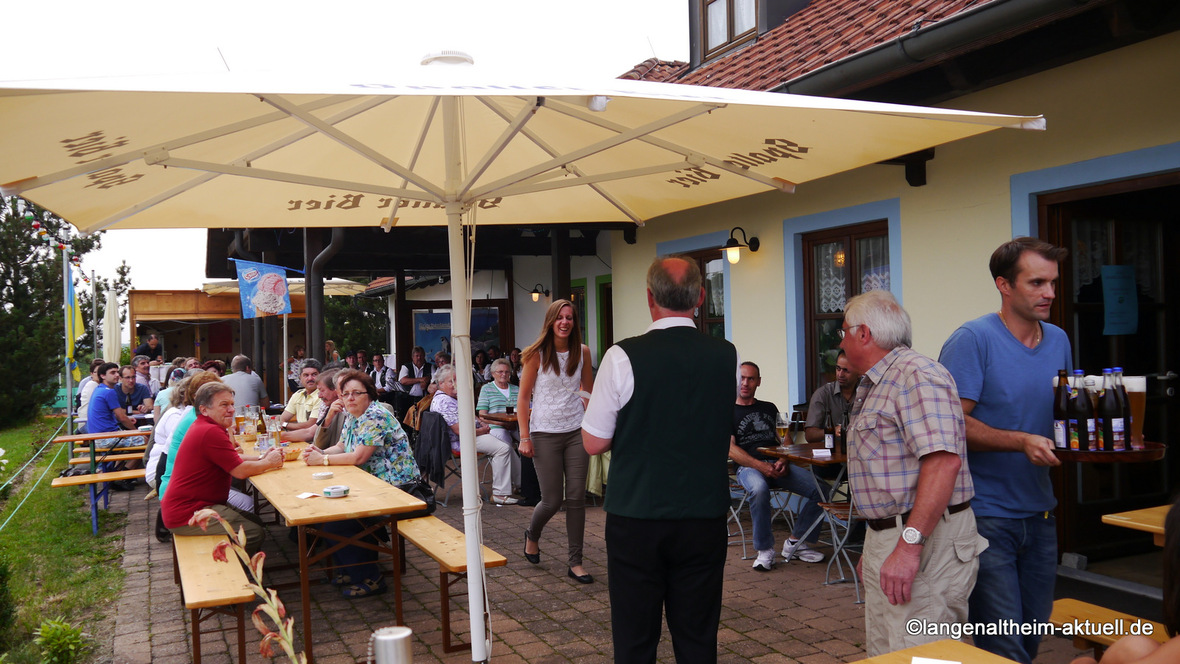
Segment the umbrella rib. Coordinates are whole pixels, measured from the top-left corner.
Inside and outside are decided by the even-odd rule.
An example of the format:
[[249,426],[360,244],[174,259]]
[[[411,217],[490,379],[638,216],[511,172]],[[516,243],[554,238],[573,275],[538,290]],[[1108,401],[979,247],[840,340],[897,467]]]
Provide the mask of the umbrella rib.
[[[637,140],[681,155],[690,161],[699,161],[742,177],[753,180],[772,188],[792,194],[796,184],[783,179],[768,177],[746,168],[731,165],[724,160],[684,147],[671,141],[652,136],[641,136]],[[584,113],[566,104],[552,103],[546,106],[558,113],[613,131],[622,131],[627,127],[603,119],[589,113]]]
[[543,98],[533,96],[526,105],[507,126],[491,147],[469,173],[466,180],[461,186],[458,193],[460,198],[467,193],[478,179],[503,151],[511,140],[521,131],[526,123],[535,116],[536,112],[543,104]]
[[440,200],[444,197],[443,189],[435,185],[417,174],[332,125],[323,121],[281,96],[259,95],[260,99],[267,103],[312,127],[321,133],[385,169],[404,178],[433,195],[435,199]]
[[[163,202],[217,177],[217,173],[202,173],[202,174],[168,190],[107,217],[81,230],[87,234],[104,230],[124,219]],[[247,163],[267,155],[283,147],[314,134],[316,130],[309,128],[303,129],[251,152],[236,161],[243,163]],[[368,100],[333,116],[328,120],[335,122],[351,117],[383,103],[383,100]],[[283,119],[288,117],[280,113],[275,113]]]
[[594,175],[586,175],[578,173],[575,180],[566,179],[544,182],[526,183],[500,190],[500,195],[505,197],[560,189],[639,177],[674,171],[694,166],[691,162],[685,161],[664,164]]
[[[418,135],[418,139],[411,157],[409,165],[411,169],[415,168],[430,128],[432,124],[440,103],[439,97],[435,96],[432,100],[430,108],[425,115],[422,128]],[[401,207],[401,198],[399,197],[392,202],[390,216],[382,220],[381,226],[387,233],[397,222],[398,218],[394,213]],[[401,187],[405,187],[408,183],[407,179],[403,178]]]
[[[642,226],[643,222],[642,218],[634,212],[623,202],[596,184],[589,184],[588,187],[594,191],[636,224]],[[550,156],[555,156],[560,152],[530,130],[526,128],[521,133]],[[492,110],[507,121],[508,113],[489,100],[480,99]],[[578,176],[584,176],[583,171],[575,165],[571,164],[566,166],[567,170]]]
[[174,158],[162,155],[152,161],[161,165],[207,172],[327,188],[341,189],[346,191],[370,193],[404,198],[433,203],[442,203],[442,201],[426,195],[418,191],[365,183],[284,172],[258,168],[214,163],[190,159]]
[[699,104],[638,127],[615,129],[617,135],[584,147],[569,153],[558,155],[552,159],[487,185],[473,193],[472,198],[478,199],[497,195],[496,190],[515,184],[530,177],[621,145],[629,141],[636,140],[655,132],[723,107],[723,104]]
[[[210,129],[146,147],[110,156],[49,174],[24,180],[5,186],[5,192],[14,195],[76,177],[124,165],[142,158],[145,153],[163,149],[174,150],[286,119],[288,115],[277,111],[271,113]],[[318,109],[336,104],[355,97],[350,96],[336,95],[312,102],[308,107]]]

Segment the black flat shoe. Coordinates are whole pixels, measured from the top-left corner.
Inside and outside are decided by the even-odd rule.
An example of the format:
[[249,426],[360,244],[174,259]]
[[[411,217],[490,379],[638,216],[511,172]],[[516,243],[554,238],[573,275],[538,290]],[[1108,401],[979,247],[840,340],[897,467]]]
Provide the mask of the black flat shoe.
[[594,582],[593,576],[589,574],[579,575],[575,574],[572,570],[572,568],[567,569],[567,574],[569,578],[573,579],[582,584],[590,584]]
[[526,560],[530,563],[535,565],[540,563],[540,552],[538,548],[537,553],[527,553],[527,544],[531,539],[528,529],[525,530],[525,547],[523,554]]

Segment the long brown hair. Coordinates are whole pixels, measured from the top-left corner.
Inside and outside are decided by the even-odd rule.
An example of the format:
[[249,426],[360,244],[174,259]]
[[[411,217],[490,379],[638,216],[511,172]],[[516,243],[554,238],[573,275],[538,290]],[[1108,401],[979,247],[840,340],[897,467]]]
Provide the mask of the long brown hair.
[[572,377],[577,371],[582,350],[582,341],[577,309],[571,301],[564,299],[557,299],[550,304],[546,312],[542,329],[538,339],[524,350],[522,354],[522,361],[527,362],[537,353],[540,357],[540,366],[542,370],[548,369],[558,374],[560,365],[555,346],[555,338],[553,327],[562,308],[567,306],[571,308],[573,323],[569,338],[569,350],[571,354],[564,373]]

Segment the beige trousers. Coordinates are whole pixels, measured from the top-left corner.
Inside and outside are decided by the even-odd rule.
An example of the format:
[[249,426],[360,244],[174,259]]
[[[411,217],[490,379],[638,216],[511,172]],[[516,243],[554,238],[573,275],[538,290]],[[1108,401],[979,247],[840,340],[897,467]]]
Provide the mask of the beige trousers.
[[979,565],[978,556],[987,546],[987,540],[977,534],[973,510],[968,509],[952,515],[944,514],[924,545],[919,570],[913,582],[910,603],[892,606],[881,589],[880,570],[886,558],[891,554],[900,538],[900,527],[880,531],[866,530],[862,570],[865,589],[866,649],[868,657],[948,638],[945,633],[926,632],[916,633],[912,626],[966,622],[968,615],[968,598],[975,584]]

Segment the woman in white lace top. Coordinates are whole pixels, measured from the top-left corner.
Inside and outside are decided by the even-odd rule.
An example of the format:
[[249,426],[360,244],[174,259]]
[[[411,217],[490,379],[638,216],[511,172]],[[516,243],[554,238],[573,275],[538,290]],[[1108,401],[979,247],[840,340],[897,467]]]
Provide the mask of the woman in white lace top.
[[593,377],[589,349],[583,345],[575,307],[570,301],[558,299],[548,307],[540,337],[524,351],[518,403],[521,454],[533,458],[541,490],[541,501],[534,509],[529,529],[525,533],[524,557],[531,563],[539,564],[539,540],[545,525],[561,507],[564,498],[567,525],[569,577],[583,584],[593,583],[593,577],[582,567],[586,479],[589,457],[582,444],[581,429],[585,403],[583,396],[592,390]]

